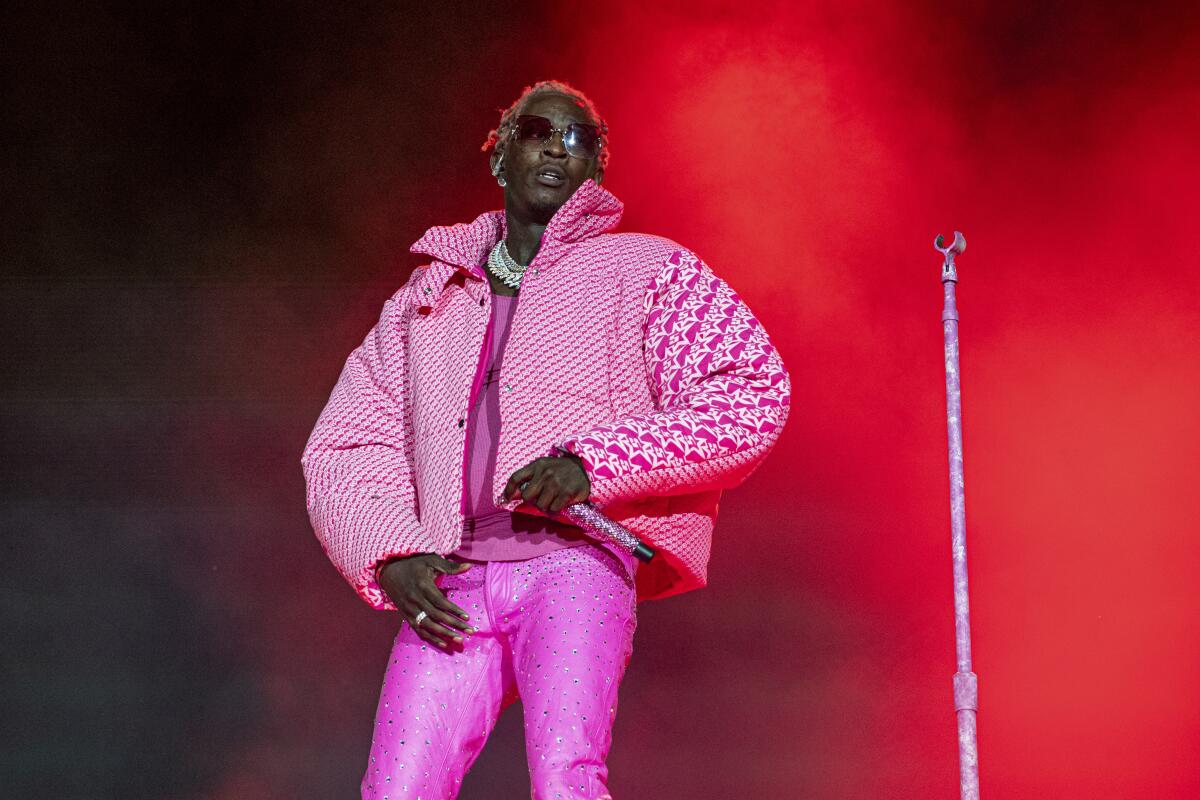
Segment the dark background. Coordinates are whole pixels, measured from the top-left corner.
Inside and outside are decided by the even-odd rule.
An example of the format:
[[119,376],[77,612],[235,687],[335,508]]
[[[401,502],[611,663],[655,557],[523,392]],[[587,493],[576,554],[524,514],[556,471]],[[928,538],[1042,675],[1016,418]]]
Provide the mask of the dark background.
[[[3,577],[0,795],[15,798],[352,798],[362,771],[394,617],[368,610],[335,575],[308,528],[298,456],[341,366],[415,262],[406,249],[429,225],[468,220],[501,202],[479,147],[502,107],[539,77],[569,79],[591,94],[614,128],[609,185],[628,205],[624,228],[670,235],[698,251],[747,298],[782,350],[796,382],[792,422],[767,466],[724,500],[708,590],[642,606],[636,653],[624,686],[610,765],[618,798],[954,798],[958,779],[949,678],[954,669],[936,234],[962,228],[972,245],[961,263],[967,482],[984,797],[1194,798],[1200,791],[1200,641],[1197,618],[1200,283],[1196,240],[1200,25],[1193,4],[978,3],[356,4],[78,4],[6,13],[0,57],[5,84],[4,227],[0,287]],[[461,797],[527,797],[519,712],[506,713]]]

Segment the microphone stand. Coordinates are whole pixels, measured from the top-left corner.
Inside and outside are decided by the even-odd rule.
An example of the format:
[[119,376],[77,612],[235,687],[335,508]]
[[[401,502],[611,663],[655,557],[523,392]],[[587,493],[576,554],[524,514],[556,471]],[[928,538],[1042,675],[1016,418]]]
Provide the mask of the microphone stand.
[[957,671],[953,679],[953,692],[957,721],[960,767],[960,788],[962,800],[979,800],[977,735],[976,720],[978,701],[977,677],[972,670],[967,571],[961,400],[959,363],[958,314],[956,306],[955,288],[958,278],[954,258],[965,250],[966,242],[961,232],[955,231],[953,244],[944,247],[944,237],[939,234],[935,240],[935,248],[943,254],[942,279],[944,290],[943,326],[946,384],[954,592]]

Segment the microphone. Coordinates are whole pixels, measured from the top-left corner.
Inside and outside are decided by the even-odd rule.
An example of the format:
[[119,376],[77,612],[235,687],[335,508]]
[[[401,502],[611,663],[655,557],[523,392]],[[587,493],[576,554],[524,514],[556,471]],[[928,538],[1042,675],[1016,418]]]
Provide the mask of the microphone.
[[564,507],[562,513],[594,537],[608,539],[629,551],[640,561],[648,563],[654,558],[656,551],[623,526],[609,518],[590,503],[584,502]]
[[[595,538],[606,539],[620,546],[633,554],[636,559],[648,564],[656,554],[656,550],[644,543],[633,533],[623,526],[609,518],[588,501],[570,505],[562,509],[561,513]],[[520,485],[519,489],[523,492],[528,485],[528,480]]]

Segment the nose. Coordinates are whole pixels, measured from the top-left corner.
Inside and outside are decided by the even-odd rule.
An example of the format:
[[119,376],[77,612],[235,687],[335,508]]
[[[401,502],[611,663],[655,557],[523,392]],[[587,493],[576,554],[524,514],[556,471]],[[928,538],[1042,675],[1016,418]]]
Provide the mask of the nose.
[[556,157],[566,156],[567,154],[564,141],[565,131],[556,130],[552,131],[551,136],[545,140],[543,147],[543,152],[549,155]]

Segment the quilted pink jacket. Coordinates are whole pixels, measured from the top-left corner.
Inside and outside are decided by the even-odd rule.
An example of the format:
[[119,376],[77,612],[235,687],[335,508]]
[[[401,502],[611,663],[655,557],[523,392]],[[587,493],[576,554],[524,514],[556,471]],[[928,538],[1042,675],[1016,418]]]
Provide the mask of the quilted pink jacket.
[[[659,236],[609,232],[619,221],[623,205],[609,192],[589,180],[557,211],[525,276],[502,367],[501,428],[493,490],[498,499],[509,474],[535,458],[568,450],[581,458],[591,480],[591,501],[656,547],[660,555],[637,571],[639,600],[664,597],[704,586],[720,492],[741,482],[759,464],[778,437],[787,416],[790,384],[781,358],[746,305],[692,253]],[[431,228],[411,249],[433,258],[384,304],[380,320],[349,357],[302,455],[311,523],[328,556],[364,600],[380,610],[394,608],[375,580],[375,566],[388,557],[424,552],[450,554],[459,547],[463,520],[463,468],[467,411],[479,386],[492,295],[481,265],[506,228],[503,212],[482,214],[473,223]],[[539,513],[518,501],[500,505],[516,512]]]

